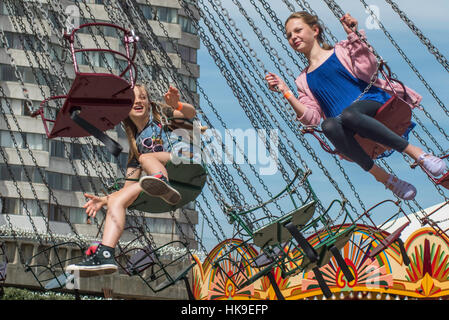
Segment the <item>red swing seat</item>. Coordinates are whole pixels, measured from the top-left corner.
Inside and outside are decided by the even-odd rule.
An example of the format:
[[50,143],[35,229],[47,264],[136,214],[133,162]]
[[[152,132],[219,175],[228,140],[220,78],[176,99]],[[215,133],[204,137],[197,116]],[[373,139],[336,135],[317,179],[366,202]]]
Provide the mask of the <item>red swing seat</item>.
[[[65,98],[64,106],[58,111],[55,121],[44,117],[42,108],[38,111],[42,118],[44,123],[44,127],[48,138],[65,137],[81,137],[90,136],[91,134],[72,120],[71,116],[74,111],[79,111],[80,116],[87,120],[102,132],[112,129],[119,123],[128,116],[134,101],[134,94],[129,83],[125,80],[112,74],[96,73],[77,73],[69,93],[65,96],[55,96],[43,101],[44,103],[50,100]],[[52,122],[53,126],[50,132],[47,122]]]
[[[134,102],[134,95],[133,90],[138,71],[133,63],[137,52],[136,43],[138,39],[133,32],[112,24],[104,23],[87,23],[76,28],[69,34],[65,33],[63,37],[70,42],[71,51],[75,72],[75,78],[67,95],[55,96],[45,99],[41,104],[39,109],[32,114],[33,117],[40,115],[48,138],[63,137],[83,137],[93,135],[105,143],[112,153],[118,155],[122,147],[102,132],[112,129],[127,117]],[[74,49],[75,32],[83,28],[93,26],[104,26],[119,29],[124,33],[124,40],[126,55],[116,51],[108,49],[91,48],[79,49]],[[76,54],[80,52],[106,52],[121,56],[127,60],[128,66],[118,75],[110,73],[94,73],[80,72],[78,67]],[[55,119],[49,119],[44,116],[44,106],[49,100],[65,99],[63,107],[59,109]],[[129,44],[133,44],[133,55],[130,54]],[[129,71],[129,81],[123,76]],[[48,122],[53,123],[52,129],[48,127]]]

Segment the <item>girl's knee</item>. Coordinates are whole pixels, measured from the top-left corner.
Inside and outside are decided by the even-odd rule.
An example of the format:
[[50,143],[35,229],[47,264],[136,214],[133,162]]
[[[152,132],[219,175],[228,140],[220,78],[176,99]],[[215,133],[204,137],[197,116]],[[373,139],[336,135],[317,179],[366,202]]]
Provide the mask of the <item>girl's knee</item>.
[[116,212],[117,209],[121,209],[125,208],[126,204],[126,198],[119,194],[112,195],[110,195],[107,203],[108,213],[111,212]]
[[147,153],[141,154],[138,158],[139,163],[150,160],[155,161],[157,161],[163,164],[166,164],[170,159],[170,153],[168,152],[156,152],[154,153]]
[[359,114],[355,111],[350,108],[346,108],[348,109],[343,110],[340,116],[341,120],[343,124],[348,124],[357,123],[359,120],[360,122]]
[[146,160],[151,159],[155,159],[155,158],[152,153],[145,153],[141,154],[138,158],[139,163],[141,163]]
[[335,118],[327,118],[322,122],[321,127],[321,128],[324,134],[327,136],[330,134],[335,133],[340,125],[337,119]]

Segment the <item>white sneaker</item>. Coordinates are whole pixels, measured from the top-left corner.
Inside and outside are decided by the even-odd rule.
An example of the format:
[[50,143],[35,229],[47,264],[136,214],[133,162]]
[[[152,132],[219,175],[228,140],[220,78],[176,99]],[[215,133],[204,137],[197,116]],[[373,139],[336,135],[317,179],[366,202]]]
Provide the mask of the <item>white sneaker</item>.
[[417,161],[421,166],[435,177],[437,177],[443,174],[446,170],[447,169],[446,164],[443,160],[437,157],[430,154],[424,153],[418,157]]
[[417,192],[416,188],[411,184],[391,175],[390,175],[386,183],[385,184],[386,188],[391,190],[396,196],[404,200],[412,200],[416,197]]

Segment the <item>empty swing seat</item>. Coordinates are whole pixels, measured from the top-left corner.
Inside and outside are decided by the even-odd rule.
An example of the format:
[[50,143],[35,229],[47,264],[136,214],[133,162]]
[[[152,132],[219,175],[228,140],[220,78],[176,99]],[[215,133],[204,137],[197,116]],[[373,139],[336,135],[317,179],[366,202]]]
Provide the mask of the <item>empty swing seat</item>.
[[[65,137],[80,137],[93,136],[102,141],[111,153],[117,157],[123,149],[118,143],[107,136],[104,132],[112,129],[127,117],[134,103],[134,95],[133,90],[137,76],[137,70],[134,64],[136,52],[136,44],[138,37],[134,36],[134,32],[108,23],[87,23],[76,28],[69,34],[64,34],[64,38],[69,41],[74,65],[75,77],[69,92],[65,95],[55,96],[45,99],[41,104],[39,109],[32,114],[33,117],[40,115],[43,122],[45,131],[48,138]],[[120,30],[124,33],[124,40],[126,55],[120,52],[108,49],[94,48],[87,48],[75,49],[75,33],[82,28],[94,26],[111,27]],[[128,66],[118,75],[110,73],[94,73],[80,72],[78,67],[76,53],[85,54],[89,52],[97,52],[118,55],[126,59]],[[55,119],[46,118],[43,105],[52,100],[65,99],[63,107],[57,111]],[[129,44],[133,44],[133,49],[132,57],[129,48]],[[129,71],[129,81],[123,76]],[[50,128],[48,122],[52,123]]]
[[274,245],[288,241],[293,235],[283,226],[290,222],[296,227],[300,228],[306,225],[309,220],[313,217],[315,210],[316,204],[315,200],[301,207],[296,209],[273,222],[259,229],[254,232],[254,244],[262,248]]
[[376,257],[378,254],[386,249],[394,242],[398,242],[405,264],[407,265],[411,262],[410,261],[408,257],[402,241],[400,238],[402,232],[410,223],[411,222],[407,222],[404,224],[384,239],[382,239],[378,245],[372,250],[369,253],[369,257],[372,258]]
[[72,120],[72,113],[78,111],[81,118],[86,119],[100,131],[106,131],[112,129],[124,119],[128,116],[134,101],[134,95],[130,84],[122,78],[111,74],[94,73],[78,73],[67,96],[63,106],[59,111],[54,121],[45,119],[54,123],[53,127],[50,132],[45,124],[46,133],[49,138],[64,137],[81,137],[90,136],[91,134]]
[[157,257],[154,249],[148,246],[143,249],[139,249],[135,254],[130,257],[126,266],[125,270],[128,274],[133,275],[137,274],[143,271],[152,266],[156,263]]

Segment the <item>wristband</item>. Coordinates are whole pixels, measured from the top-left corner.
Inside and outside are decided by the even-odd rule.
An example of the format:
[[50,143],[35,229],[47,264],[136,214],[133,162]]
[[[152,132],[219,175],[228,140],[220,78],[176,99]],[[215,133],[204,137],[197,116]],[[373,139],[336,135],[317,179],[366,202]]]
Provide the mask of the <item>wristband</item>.
[[183,103],[178,101],[178,108],[176,108],[177,111],[181,111],[183,107]]
[[289,90],[287,91],[283,94],[284,98],[288,100],[292,95],[293,97],[293,93]]

